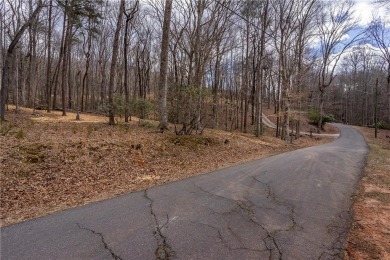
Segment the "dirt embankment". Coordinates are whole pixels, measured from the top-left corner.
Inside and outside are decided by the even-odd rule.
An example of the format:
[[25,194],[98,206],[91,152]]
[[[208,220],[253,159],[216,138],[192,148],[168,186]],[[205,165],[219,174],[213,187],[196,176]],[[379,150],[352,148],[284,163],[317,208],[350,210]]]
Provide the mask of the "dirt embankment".
[[28,109],[22,109],[19,115],[10,110],[6,115],[8,121],[1,124],[0,143],[1,200],[0,215],[0,226],[8,225],[61,210],[109,198],[123,193],[137,191],[153,186],[197,175],[219,168],[296,149],[331,141],[332,139],[302,137],[290,145],[272,136],[270,129],[265,136],[256,139],[253,135],[215,130],[205,130],[203,135],[177,136],[173,133],[173,129],[163,134],[159,133],[156,128],[157,122],[150,121],[141,123],[135,118],[129,125],[121,123],[115,126],[108,126],[106,117],[82,114],[80,122],[75,120],[75,114],[69,113],[65,118],[58,112],[47,113],[43,111],[34,114]]
[[375,259],[390,259],[390,130],[379,130],[378,138],[374,138],[374,129],[361,127],[356,127],[364,136],[370,147],[370,152],[365,170],[364,176],[361,181],[356,200],[353,208],[354,212],[354,217],[352,227],[348,239],[345,260],[352,260]]

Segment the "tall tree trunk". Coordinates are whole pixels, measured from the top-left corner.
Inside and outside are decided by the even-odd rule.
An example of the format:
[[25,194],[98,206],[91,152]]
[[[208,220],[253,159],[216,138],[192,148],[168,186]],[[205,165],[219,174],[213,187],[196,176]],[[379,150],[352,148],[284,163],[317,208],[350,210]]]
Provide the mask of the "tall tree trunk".
[[64,54],[64,50],[66,42],[65,38],[66,32],[66,12],[64,12],[64,15],[62,28],[61,45],[58,61],[55,72],[53,78],[54,89],[53,94],[54,92],[52,106],[53,110],[57,109],[57,95],[58,85],[58,81],[60,70],[61,65],[63,61]]
[[116,66],[119,48],[119,37],[122,26],[123,15],[125,10],[125,0],[121,0],[120,4],[119,11],[116,28],[113,43],[113,47],[111,63],[109,79],[108,91],[109,97],[108,96],[109,105],[109,109],[108,113],[109,119],[109,125],[115,125],[114,104],[113,96],[115,79],[116,70]]
[[388,69],[386,82],[387,82],[386,88],[387,90],[387,102],[388,108],[387,117],[389,118],[387,118],[389,125],[390,123],[390,62],[388,62]]
[[32,103],[32,104],[34,111],[36,106],[38,89],[37,82],[38,79],[37,74],[38,70],[37,61],[37,51],[36,53],[37,47],[36,49],[37,44],[37,40],[36,36],[37,34],[37,30],[36,25],[33,25],[32,34],[32,49],[31,58],[32,56],[31,70],[32,74],[30,78],[31,79]]
[[[90,18],[88,22],[89,28],[87,39],[87,50],[85,53],[86,62],[85,69],[82,81],[82,85],[81,90],[82,90],[81,99],[81,112],[85,111],[84,110],[84,103],[86,108],[87,108],[88,102],[88,91],[86,91],[86,87],[87,89],[89,84],[89,79],[88,74],[89,76],[90,55],[92,43],[91,21],[91,19]],[[84,99],[85,96],[85,101]]]
[[125,12],[126,18],[125,28],[124,43],[124,82],[125,102],[125,110],[124,112],[125,122],[129,122],[129,111],[130,99],[128,83],[128,57],[129,35],[128,37],[129,24],[130,20],[126,13]]
[[262,111],[263,113],[262,106],[263,93],[264,83],[264,71],[263,66],[265,46],[265,40],[266,32],[268,21],[268,0],[265,0],[265,4],[263,8],[262,17],[262,25],[261,23],[262,28],[260,36],[259,56],[258,65],[257,65],[259,72],[259,84],[256,97],[257,101],[256,115],[257,119],[256,122],[256,137],[258,137],[263,134],[262,127]]
[[243,132],[246,133],[247,133],[248,109],[249,107],[248,100],[248,88],[250,80],[249,77],[249,44],[250,30],[250,26],[249,22],[247,22],[246,33],[246,45],[245,64],[245,74],[244,93],[244,113]]
[[13,60],[14,64],[14,68],[13,68],[16,74],[15,81],[15,93],[16,91],[15,98],[15,106],[16,104],[15,112],[16,114],[19,113],[19,97],[20,79],[21,70],[19,65],[20,61],[21,54],[20,47],[17,47],[18,52],[17,50],[15,57],[16,56]]
[[218,128],[218,91],[220,83],[220,59],[219,46],[218,44],[217,50],[217,54],[215,66],[214,71],[215,69],[214,76],[214,85],[212,90],[213,98],[212,108],[213,120],[213,128]]
[[168,62],[169,40],[169,36],[171,19],[172,7],[172,0],[166,0],[165,5],[162,40],[161,47],[160,64],[159,93],[159,99],[160,105],[159,103],[160,113],[160,122],[159,127],[161,131],[163,131],[168,128],[168,122],[167,101],[167,97],[168,87],[167,83],[168,71]]
[[[194,51],[195,65],[195,71],[193,81],[194,87],[200,91],[202,87],[203,75],[203,67],[202,60],[203,56],[201,52],[201,47],[202,41],[201,43],[202,25],[202,20],[205,8],[205,0],[197,0],[197,13],[195,35]],[[195,127],[198,130],[200,126],[201,116],[201,99],[200,95],[198,95],[195,102],[196,110],[196,115],[191,116],[196,116]],[[194,114],[190,112],[189,115]]]
[[73,25],[72,24],[72,16],[70,15],[66,15],[66,13],[63,14],[68,17],[65,35],[63,48],[62,67],[61,89],[62,97],[62,115],[66,117],[66,88],[68,84],[68,60],[69,56],[68,53],[70,50],[71,39],[72,35],[71,35]]
[[257,70],[256,61],[257,57],[256,52],[257,54],[256,42],[256,38],[254,35],[253,40],[253,48],[252,67],[252,80],[251,99],[251,106],[252,104],[251,111],[251,125],[255,125],[255,115],[256,99],[257,101],[256,94],[256,84],[257,76],[256,78]]
[[51,100],[52,88],[50,80],[51,80],[51,62],[52,64],[51,55],[51,48],[52,28],[52,1],[54,0],[50,0],[49,6],[48,23],[48,30],[47,57],[46,79],[46,100],[47,112],[50,113],[51,111]]
[[68,54],[67,61],[67,70],[68,76],[67,80],[68,98],[68,107],[69,109],[73,109],[73,90],[74,80],[72,73],[72,65],[71,67],[72,61],[72,46],[71,41],[68,46],[68,51],[67,56]]
[[[57,101],[58,83],[59,74],[60,64],[62,59],[60,53],[59,60],[57,63],[54,73],[51,84],[53,86],[54,84],[53,95],[52,110],[55,110],[57,107]],[[62,52],[61,50],[60,52]]]
[[[33,34],[34,29],[32,25],[30,25],[28,29],[28,34],[29,38],[28,45],[28,52],[26,57],[28,60],[27,75],[25,79],[26,86],[27,106],[31,107],[32,103],[33,91],[33,72],[34,68],[35,58],[33,54],[34,42],[35,41],[34,36],[34,32]],[[33,8],[32,5],[33,4],[32,0],[29,0],[29,9],[31,13]]]
[[276,130],[276,137],[279,137],[281,134],[281,118],[280,113],[282,109],[281,106],[282,105],[281,98],[281,87],[282,89],[281,81],[281,77],[279,73],[277,76],[278,77],[277,81],[277,85],[276,102],[277,103],[276,110],[277,119]]

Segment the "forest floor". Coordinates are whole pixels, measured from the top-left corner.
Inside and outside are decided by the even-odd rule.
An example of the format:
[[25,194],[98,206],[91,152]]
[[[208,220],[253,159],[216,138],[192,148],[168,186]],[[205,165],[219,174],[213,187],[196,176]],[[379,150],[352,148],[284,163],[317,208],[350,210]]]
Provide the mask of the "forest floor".
[[274,130],[268,129],[264,136],[257,138],[250,134],[207,129],[201,135],[175,136],[173,129],[162,134],[156,129],[157,121],[140,121],[134,118],[129,124],[120,123],[115,126],[108,126],[106,117],[92,114],[81,114],[81,120],[76,122],[74,113],[69,113],[64,118],[58,110],[51,113],[22,108],[19,114],[14,114],[14,107],[5,113],[7,121],[1,123],[0,136],[0,177],[1,189],[0,226],[5,226],[70,208],[113,197],[124,193],[138,191],[152,186],[174,181],[205,173],[220,168],[301,148],[332,141],[332,139],[305,136],[288,144],[274,137]]
[[355,203],[353,207],[354,213],[354,217],[351,230],[349,235],[345,260],[378,259],[390,259],[390,130],[379,130],[377,140],[374,136],[374,129],[365,127],[354,127],[364,135],[365,139],[369,145],[370,150],[363,178],[362,178]]

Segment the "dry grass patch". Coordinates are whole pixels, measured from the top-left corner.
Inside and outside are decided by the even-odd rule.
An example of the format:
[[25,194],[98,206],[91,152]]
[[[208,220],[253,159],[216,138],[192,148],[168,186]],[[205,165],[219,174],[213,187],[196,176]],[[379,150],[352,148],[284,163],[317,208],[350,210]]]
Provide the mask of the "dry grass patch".
[[365,259],[390,259],[390,163],[390,130],[379,130],[378,138],[374,139],[374,129],[370,128],[356,127],[364,136],[370,147],[370,152],[364,174],[354,206],[354,218],[351,230],[349,236],[346,251],[346,259],[356,260]]

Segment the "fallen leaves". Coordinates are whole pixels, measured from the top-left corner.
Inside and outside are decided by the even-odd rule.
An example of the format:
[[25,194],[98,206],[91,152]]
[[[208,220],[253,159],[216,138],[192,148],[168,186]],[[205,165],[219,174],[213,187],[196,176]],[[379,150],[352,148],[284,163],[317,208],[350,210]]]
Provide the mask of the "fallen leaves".
[[[140,126],[137,121],[112,127],[108,125],[105,117],[82,114],[81,121],[74,121],[75,115],[69,112],[65,118],[56,112],[49,113],[41,112],[39,117],[31,116],[31,110],[22,109],[20,114],[16,115],[7,111],[8,122],[3,123],[0,137],[1,189],[0,225],[4,226],[69,208],[109,198],[123,193],[130,192],[208,172],[215,169],[299,148],[330,141],[331,140],[316,140],[306,137],[300,139],[291,145],[270,136],[256,138],[248,134],[226,132],[215,130],[205,130],[203,135],[177,136],[171,130],[161,134],[148,128]],[[22,128],[23,136],[17,136]]]

